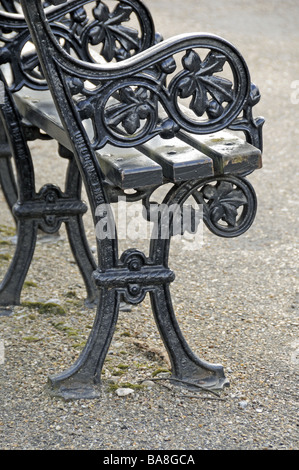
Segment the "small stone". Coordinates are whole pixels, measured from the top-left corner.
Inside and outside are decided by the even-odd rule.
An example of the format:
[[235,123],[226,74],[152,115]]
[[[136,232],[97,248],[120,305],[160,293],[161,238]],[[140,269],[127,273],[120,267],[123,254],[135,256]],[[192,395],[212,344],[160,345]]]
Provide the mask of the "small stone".
[[245,409],[247,408],[249,403],[247,402],[249,401],[243,400],[238,403],[238,404],[240,408]]
[[119,396],[127,396],[134,393],[134,390],[130,388],[120,388],[116,390],[116,394]]
[[155,385],[156,384],[152,381],[150,380],[146,380],[142,382],[143,385],[148,388],[153,388]]
[[57,298],[52,298],[48,299],[46,302],[45,300],[45,304],[49,304],[62,305],[62,303],[61,299]]

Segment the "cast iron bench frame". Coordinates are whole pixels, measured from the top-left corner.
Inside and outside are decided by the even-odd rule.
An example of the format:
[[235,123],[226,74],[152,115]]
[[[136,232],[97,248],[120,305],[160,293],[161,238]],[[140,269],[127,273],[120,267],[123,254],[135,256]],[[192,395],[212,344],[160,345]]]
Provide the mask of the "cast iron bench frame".
[[[85,281],[90,303],[97,302],[96,319],[89,339],[76,363],[66,372],[50,378],[52,392],[67,398],[92,397],[99,395],[102,367],[113,335],[121,299],[136,306],[150,293],[153,312],[172,365],[172,379],[195,384],[208,389],[220,389],[228,383],[222,366],[210,364],[198,358],[190,349],[182,335],[174,315],[169,288],[175,276],[168,266],[169,247],[176,215],[168,210],[174,207],[181,207],[190,195],[203,206],[204,222],[214,234],[225,237],[239,236],[251,227],[256,213],[256,195],[246,177],[261,165],[263,119],[252,117],[252,107],[260,100],[258,89],[252,84],[246,63],[238,51],[226,41],[213,35],[193,34],[178,37],[153,45],[155,36],[150,14],[138,0],[123,0],[110,15],[105,10],[106,19],[111,20],[113,14],[122,12],[125,21],[132,10],[142,19],[144,44],[133,56],[119,63],[100,65],[93,63],[88,55],[74,59],[67,52],[65,45],[79,49],[66,35],[67,27],[61,20],[70,10],[76,18],[76,27],[84,31],[82,7],[92,1],[74,0],[68,2],[57,0],[51,2],[58,6],[47,9],[47,22],[41,0],[22,0],[22,6],[27,24],[20,15],[0,13],[0,27],[21,31],[23,46],[32,37],[46,81],[42,87],[31,69],[31,75],[22,70],[20,56],[8,59],[9,41],[2,50],[1,64],[9,62],[16,71],[14,85],[9,85],[2,70],[0,112],[17,168],[18,183],[11,176],[10,187],[18,189],[18,201],[10,205],[18,224],[18,243],[15,256],[0,290],[0,304],[18,304],[23,281],[32,259],[38,226],[49,233],[56,231],[62,222],[66,223],[71,245]],[[160,233],[165,223],[169,229],[169,238],[156,237],[151,239],[149,256],[133,248],[119,256],[117,237],[97,238],[97,264],[89,251],[81,218],[86,209],[80,198],[82,178],[86,188],[95,226],[105,218],[109,233],[115,233],[110,207],[121,196],[126,196],[129,201],[142,200],[149,217],[152,207],[151,196],[158,187],[170,182],[174,185],[160,205],[153,206],[162,210],[156,233]],[[34,184],[34,171],[27,140],[41,137],[40,129],[59,143],[60,155],[70,160],[65,195],[54,185],[46,185],[36,194]],[[184,108],[178,106],[178,97],[193,96],[193,107],[200,106],[198,91],[194,83],[200,80],[214,89],[214,99],[200,104],[207,107],[208,120],[204,122],[195,122]],[[168,76],[176,71],[173,55],[185,53],[183,60],[184,69],[166,85]],[[214,74],[220,72],[226,61],[232,69],[233,83],[221,81]],[[203,63],[196,52],[197,48],[210,50]],[[222,130],[244,131],[246,141]],[[97,2],[98,14],[106,9],[104,3]],[[58,44],[54,35],[64,38],[64,48]],[[93,138],[84,122],[92,123]],[[224,100],[221,92],[227,95],[228,106],[222,107]],[[95,21],[92,32],[101,31]],[[94,85],[92,89],[85,88],[86,81]],[[128,195],[126,189],[135,189],[134,195]],[[3,152],[5,162],[9,162],[9,155]],[[48,21],[52,25],[54,36],[47,26]],[[97,208],[105,206],[105,216]],[[237,218],[237,208],[242,208],[241,216]],[[19,274],[18,284],[12,279]],[[169,152],[170,145],[177,153]],[[136,117],[136,106],[140,115]]]

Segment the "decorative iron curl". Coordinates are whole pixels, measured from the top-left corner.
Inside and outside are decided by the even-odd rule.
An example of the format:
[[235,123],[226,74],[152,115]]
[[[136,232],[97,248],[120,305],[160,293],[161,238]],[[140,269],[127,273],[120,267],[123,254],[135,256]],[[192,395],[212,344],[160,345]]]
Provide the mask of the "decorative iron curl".
[[249,230],[255,218],[257,210],[257,200],[255,192],[249,181],[244,178],[232,175],[218,176],[216,179],[212,178],[200,184],[192,194],[197,203],[203,204],[203,208],[204,222],[211,232],[220,237],[229,238],[237,237]]
[[[162,222],[169,225],[168,233],[172,236],[176,234],[173,229],[172,225],[178,216],[180,217],[182,213],[181,209],[184,204],[190,197],[194,198],[195,202],[203,208],[203,220],[208,229],[215,235],[225,238],[230,238],[237,237],[248,231],[254,221],[257,210],[257,199],[254,189],[248,180],[244,177],[231,175],[222,175],[195,181],[188,181],[172,187],[165,197],[161,205],[159,203],[151,201],[154,190],[143,197],[143,204],[145,209],[144,214],[147,220],[151,220],[151,214],[158,210],[163,207],[168,208],[165,213],[168,219]],[[192,206],[192,213],[194,224],[196,225],[197,216],[196,211]],[[183,230],[189,229],[182,224]],[[162,217],[164,211],[161,210]],[[170,212],[169,208],[173,208]],[[179,214],[175,212],[179,210]]]
[[[94,136],[94,146],[100,148],[108,142],[125,147],[141,144],[159,134],[164,138],[172,138],[181,129],[191,133],[203,134],[216,132],[228,127],[237,117],[247,104],[251,86],[249,73],[245,61],[235,48],[224,40],[215,36],[198,34],[178,37],[160,44],[143,54],[141,58],[132,58],[131,67],[126,60],[126,66],[114,69],[106,68],[92,69],[84,62],[73,63],[64,56],[57,59],[61,68],[66,68],[65,73],[69,75],[66,81],[72,95],[76,97],[74,103],[82,119],[89,119],[93,122]],[[177,70],[178,66],[174,59],[175,54],[185,52],[182,62],[183,70]],[[84,84],[87,79],[95,85],[92,89],[86,89]],[[204,58],[200,56],[196,49],[204,49],[208,52]],[[188,108],[181,106],[180,99],[189,99]],[[221,75],[225,67],[229,68],[229,78]],[[118,76],[114,75],[118,69]]]
[[[119,61],[129,57],[153,45],[155,41],[155,33],[153,21],[147,8],[137,0],[116,0],[114,9],[110,11],[106,4],[100,0],[73,0],[57,6],[48,8],[50,2],[42,2],[53,33],[57,40],[68,53],[81,60],[95,63],[99,60],[104,59],[108,62],[115,60]],[[11,89],[14,93],[24,86],[35,89],[48,89],[42,73],[36,53],[33,47],[27,25],[23,16],[18,13],[16,6],[19,2],[12,4],[5,2],[0,2],[0,42],[0,64],[9,63],[12,70],[12,80]],[[138,21],[138,29],[124,25],[133,15]],[[85,8],[86,4],[95,4],[90,18],[88,18]],[[91,53],[91,45],[93,50],[96,54]]]

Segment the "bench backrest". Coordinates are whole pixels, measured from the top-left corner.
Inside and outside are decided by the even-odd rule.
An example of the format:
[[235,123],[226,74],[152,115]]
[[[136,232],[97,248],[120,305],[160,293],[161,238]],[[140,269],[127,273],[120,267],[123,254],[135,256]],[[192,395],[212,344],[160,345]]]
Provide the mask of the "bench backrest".
[[[181,128],[187,131],[202,134],[218,131],[225,128],[236,119],[250,99],[251,85],[248,69],[243,57],[230,43],[213,35],[199,34],[191,34],[177,37],[162,43],[118,64],[98,65],[74,58],[58,43],[48,27],[41,2],[37,1],[22,2],[25,15],[29,21],[32,36],[39,50],[40,59],[49,85],[53,87],[56,97],[61,93],[60,87],[56,88],[58,81],[66,92],[70,105],[80,116],[82,120],[91,120],[95,133],[93,145],[99,148],[108,141],[113,144],[127,147],[141,143],[159,134],[166,138],[174,135]],[[180,107],[179,98],[189,99],[190,116]],[[182,55],[183,70],[179,70],[174,56]],[[166,115],[162,122],[158,110],[160,104]],[[68,6],[79,2],[66,2]],[[201,56],[197,50],[203,51]]]
[[[90,62],[120,61],[146,49],[152,45],[158,40],[151,15],[146,6],[136,0],[123,0],[115,3],[114,8],[109,9],[104,3],[92,0],[73,0],[69,2],[58,2],[56,6],[50,6],[51,2],[42,2],[45,11],[53,32],[64,49],[77,58]],[[20,1],[0,0],[0,63],[9,63],[11,68],[11,91],[16,91],[24,86],[34,89],[47,89],[47,84],[43,77],[26,22],[21,12]]]
[[[240,53],[228,43],[219,38],[209,36],[208,40],[194,41],[194,46],[201,46],[208,51],[206,57],[193,53],[190,44],[184,62],[184,70],[182,75],[176,74],[177,80],[171,82],[171,86],[164,88],[165,94],[158,92],[160,103],[163,109],[168,108],[173,119],[165,119],[157,133],[165,137],[171,137],[181,128],[187,128],[188,132],[199,134],[205,134],[229,127],[234,130],[239,130],[245,133],[247,142],[262,150],[262,130],[263,120],[255,120],[252,115],[252,107],[259,102],[260,96],[258,88],[251,83],[247,67]],[[147,49],[162,38],[155,33],[152,17],[147,8],[138,0],[116,0],[114,9],[109,10],[104,2],[91,0],[53,0],[40,2],[44,8],[53,33],[65,51],[85,62],[120,61]],[[30,37],[30,33],[22,15],[4,12],[20,11],[20,1],[9,2],[0,0],[0,59],[0,63],[11,69],[10,91],[15,92],[25,86],[34,89],[45,89],[49,86],[45,80]],[[158,100],[143,86],[137,97],[139,101],[147,99],[148,103],[147,108],[142,102],[135,113],[127,113],[121,124],[133,135],[140,121],[144,121],[143,116],[152,114]],[[152,64],[144,62],[144,67],[151,67],[151,80],[156,82],[155,92],[166,77],[169,81],[176,66],[171,56],[163,49],[165,60],[162,56]],[[118,127],[122,108],[110,108],[107,119],[108,127]],[[118,101],[125,101],[131,109],[132,94],[129,87],[117,89]],[[90,96],[85,101],[80,103],[80,112],[82,116],[91,111]],[[192,115],[191,119],[182,111],[177,98],[184,98]],[[110,141],[119,145],[120,132],[114,130],[115,142],[110,132]],[[185,50],[186,36],[182,40],[181,51]],[[74,80],[74,88],[80,87],[79,80]],[[123,77],[126,69],[121,72],[117,70],[118,75]],[[98,74],[93,80],[96,84],[99,80]],[[72,64],[74,76],[77,68]],[[104,143],[100,140],[96,145],[100,146]],[[177,55],[179,48],[173,47]],[[172,94],[170,103],[168,97],[169,93]],[[192,44],[192,37],[186,40]],[[133,19],[134,27],[129,22]],[[107,84],[107,73],[104,78]],[[224,74],[224,67],[228,73]]]

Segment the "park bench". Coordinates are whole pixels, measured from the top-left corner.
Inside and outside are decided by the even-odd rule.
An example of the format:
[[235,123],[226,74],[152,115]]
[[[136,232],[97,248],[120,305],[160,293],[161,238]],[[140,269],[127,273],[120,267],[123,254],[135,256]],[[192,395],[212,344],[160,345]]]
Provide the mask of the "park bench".
[[[142,302],[146,294],[150,293],[153,313],[172,364],[172,380],[195,388],[220,389],[228,384],[222,366],[206,363],[193,353],[182,335],[173,310],[169,286],[175,277],[168,265],[169,245],[173,235],[195,230],[198,223],[197,210],[192,208],[191,228],[182,218],[184,204],[191,197],[202,210],[204,223],[215,234],[222,237],[236,237],[247,231],[254,221],[257,203],[254,189],[246,177],[261,166],[263,118],[253,118],[252,109],[260,99],[258,88],[252,84],[247,66],[241,54],[230,43],[214,35],[194,33],[163,40],[156,34],[150,13],[139,0],[116,0],[110,11],[105,2],[86,0],[53,0],[49,3],[38,0],[1,1],[0,22],[2,48],[0,52],[0,113],[3,125],[0,135],[0,181],[8,203],[17,222],[18,238],[15,255],[0,288],[0,305],[15,305],[19,303],[23,283],[32,260],[38,228],[52,234],[65,222],[71,247],[86,285],[88,303],[97,305],[94,325],[86,345],[75,364],[63,373],[48,379],[52,393],[69,398],[87,398],[99,395],[102,368],[113,334],[121,301],[134,305]],[[133,247],[120,255],[112,208],[120,200],[142,201],[147,219],[156,214],[148,256]],[[35,192],[34,171],[28,140],[51,138],[57,140],[59,155],[69,160],[64,193],[53,182]],[[97,259],[92,256],[86,239],[82,218],[88,208],[81,199],[82,180],[87,193],[96,233]],[[157,189],[172,185],[159,204],[153,198]],[[11,165],[11,154],[14,159],[17,175],[15,180]],[[133,16],[138,27],[128,27]]]

